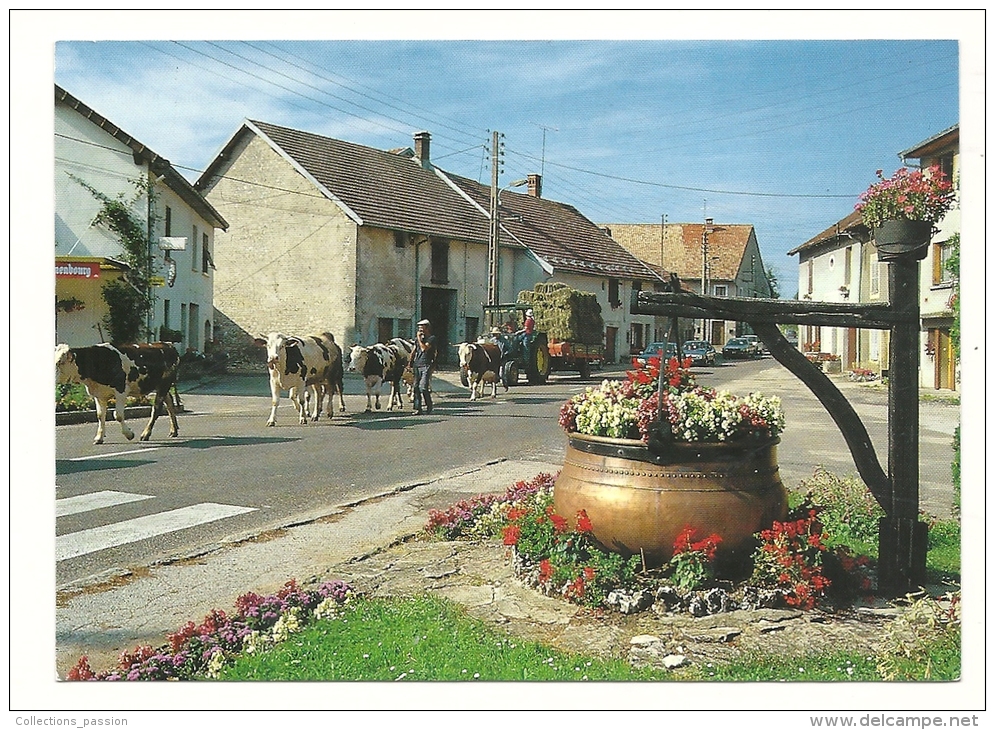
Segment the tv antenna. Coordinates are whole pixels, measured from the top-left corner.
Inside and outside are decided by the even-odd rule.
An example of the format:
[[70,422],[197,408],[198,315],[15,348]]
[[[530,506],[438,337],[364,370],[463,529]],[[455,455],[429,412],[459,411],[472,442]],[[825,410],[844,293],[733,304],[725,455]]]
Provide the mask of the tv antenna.
[[536,126],[540,127],[543,131],[541,164],[540,175],[544,175],[545,144],[546,142],[546,133],[548,129],[555,132],[559,132],[559,128],[532,122]]

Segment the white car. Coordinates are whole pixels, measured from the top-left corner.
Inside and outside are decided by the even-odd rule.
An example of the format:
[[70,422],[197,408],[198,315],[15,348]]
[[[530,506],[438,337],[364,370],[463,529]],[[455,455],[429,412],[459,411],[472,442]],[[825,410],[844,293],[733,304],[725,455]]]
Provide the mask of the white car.
[[762,342],[757,335],[751,334],[747,335],[742,335],[743,338],[748,340],[754,344],[754,354],[757,356],[762,356],[765,351],[765,348]]

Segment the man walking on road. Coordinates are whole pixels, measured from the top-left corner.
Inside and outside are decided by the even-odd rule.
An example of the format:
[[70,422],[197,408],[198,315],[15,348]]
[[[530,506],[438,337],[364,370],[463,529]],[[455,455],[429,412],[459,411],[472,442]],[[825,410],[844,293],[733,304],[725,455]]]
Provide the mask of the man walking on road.
[[431,394],[431,376],[434,369],[437,354],[436,339],[431,333],[431,323],[425,318],[417,323],[417,331],[414,349],[411,354],[410,363],[414,377],[413,390],[414,415],[422,415],[422,400],[423,396],[427,413],[432,413],[433,405]]

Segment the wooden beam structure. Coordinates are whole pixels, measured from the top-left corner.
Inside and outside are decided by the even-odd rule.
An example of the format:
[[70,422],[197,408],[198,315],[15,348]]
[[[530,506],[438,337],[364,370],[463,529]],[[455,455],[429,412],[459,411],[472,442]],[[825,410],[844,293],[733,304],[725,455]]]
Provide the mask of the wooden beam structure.
[[[670,274],[670,292],[634,291],[630,309],[632,313],[671,317],[676,330],[676,318],[719,318],[749,323],[773,356],[813,392],[839,427],[863,481],[887,514],[879,524],[879,591],[897,596],[917,589],[925,582],[926,525],[918,520],[918,334],[919,326],[918,271],[917,261],[891,261],[890,266],[891,302],[881,304],[820,302],[751,298],[728,298],[705,296],[683,290],[676,274]],[[847,399],[829,378],[784,338],[776,324],[789,324],[890,330],[889,423],[888,474],[882,468],[863,423]]]

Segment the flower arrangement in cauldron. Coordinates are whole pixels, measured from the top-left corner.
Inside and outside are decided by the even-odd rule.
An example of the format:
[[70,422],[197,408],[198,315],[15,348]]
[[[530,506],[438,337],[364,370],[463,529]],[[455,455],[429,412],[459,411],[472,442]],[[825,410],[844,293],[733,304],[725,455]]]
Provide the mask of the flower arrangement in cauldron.
[[[662,436],[664,441],[734,443],[749,438],[775,438],[783,431],[785,421],[779,398],[754,392],[742,398],[725,391],[697,386],[689,370],[690,361],[670,358],[661,371],[660,358],[649,358],[645,365],[635,359],[624,381],[606,380],[567,401],[561,408],[559,422],[566,432],[614,438],[638,439],[653,446],[654,436]],[[659,380],[662,376],[664,383],[662,390],[664,402],[661,410]],[[662,428],[660,413],[669,429]]]
[[951,181],[936,165],[928,168],[912,170],[902,167],[889,178],[884,178],[882,169],[875,172],[879,180],[861,194],[855,209],[861,213],[864,224],[870,227],[877,227],[885,220],[912,220],[936,223],[945,215],[953,203],[954,189]]

